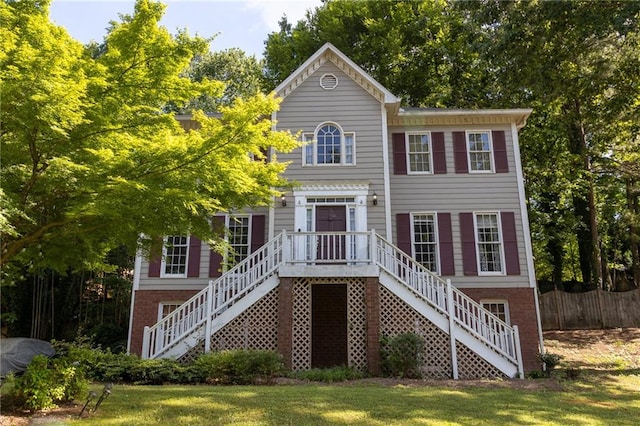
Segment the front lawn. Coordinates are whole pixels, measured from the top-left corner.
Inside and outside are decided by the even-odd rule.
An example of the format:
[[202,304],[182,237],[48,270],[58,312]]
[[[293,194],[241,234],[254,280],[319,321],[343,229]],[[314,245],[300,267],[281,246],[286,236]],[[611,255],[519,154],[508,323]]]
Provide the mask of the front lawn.
[[356,384],[328,385],[313,384],[266,386],[115,386],[113,392],[96,413],[85,419],[79,420],[66,419],[67,423],[73,425],[154,425],[162,424],[189,425],[302,425],[325,424],[395,425],[514,424],[566,425],[570,424],[591,425],[636,425],[640,415],[640,375],[607,375],[566,382],[553,390],[538,386],[529,390],[526,385],[550,379],[527,381],[516,387],[498,382],[484,386],[472,385],[440,386],[382,386],[361,381]]

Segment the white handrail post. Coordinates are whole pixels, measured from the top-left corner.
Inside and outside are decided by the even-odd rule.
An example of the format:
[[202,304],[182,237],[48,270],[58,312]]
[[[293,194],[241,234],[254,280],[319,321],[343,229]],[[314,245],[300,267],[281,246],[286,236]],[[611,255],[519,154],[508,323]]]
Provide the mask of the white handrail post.
[[370,263],[371,265],[375,265],[378,263],[377,258],[377,235],[374,228],[371,229],[370,246]]
[[150,334],[150,330],[149,326],[145,326],[143,332],[142,353],[142,359],[148,359],[149,357]]
[[524,371],[521,350],[519,332],[518,326],[514,324],[513,328],[514,332],[514,341],[517,358],[519,378],[524,380]]
[[289,238],[287,235],[286,229],[282,229],[282,260],[283,264],[290,263],[291,261],[291,251],[292,247],[289,243]]
[[208,287],[206,305],[206,312],[205,310],[206,318],[205,328],[204,345],[204,352],[207,353],[211,351],[211,340],[212,322],[213,300],[214,295],[213,288],[213,280],[210,279]]
[[458,374],[457,351],[456,346],[455,327],[455,323],[454,319],[455,311],[453,295],[453,291],[450,279],[446,279],[447,284],[446,288],[447,292],[447,309],[449,320],[450,349],[451,353],[452,377],[456,381],[458,378]]

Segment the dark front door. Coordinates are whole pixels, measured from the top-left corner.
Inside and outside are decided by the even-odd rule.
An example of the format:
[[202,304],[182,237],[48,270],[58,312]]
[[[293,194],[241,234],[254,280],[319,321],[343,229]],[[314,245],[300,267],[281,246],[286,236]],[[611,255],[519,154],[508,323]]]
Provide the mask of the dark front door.
[[[316,232],[342,232],[346,231],[346,208],[343,206],[316,206]],[[317,260],[341,260],[345,259],[345,235],[328,234],[319,236],[317,247]]]
[[348,362],[347,353],[347,284],[318,284],[312,286],[312,368],[325,368],[342,365],[347,366]]

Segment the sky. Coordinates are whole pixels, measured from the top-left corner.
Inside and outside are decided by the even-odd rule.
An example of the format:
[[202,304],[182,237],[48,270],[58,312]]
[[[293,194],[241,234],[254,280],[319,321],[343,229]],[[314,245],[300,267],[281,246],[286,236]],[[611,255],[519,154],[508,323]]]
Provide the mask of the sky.
[[[248,55],[262,56],[265,41],[268,34],[278,30],[278,22],[285,13],[289,22],[294,23],[304,18],[306,10],[321,6],[321,0],[162,0],[167,5],[165,14],[160,23],[173,33],[179,28],[186,28],[191,35],[197,34],[207,38],[218,34],[211,45],[211,50],[216,51],[237,47],[243,50]],[[119,14],[133,14],[134,1],[126,0],[53,0],[50,9],[50,18],[56,24],[65,27],[72,37],[83,43],[93,41],[102,41],[110,21],[119,21]]]

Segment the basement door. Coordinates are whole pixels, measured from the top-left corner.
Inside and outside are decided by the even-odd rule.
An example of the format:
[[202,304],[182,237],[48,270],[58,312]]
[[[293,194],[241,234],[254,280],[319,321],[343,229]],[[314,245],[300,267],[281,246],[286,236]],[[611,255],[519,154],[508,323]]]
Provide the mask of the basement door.
[[347,337],[347,284],[314,284],[312,288],[312,343],[311,364],[312,368],[327,368],[335,366],[348,366]]

